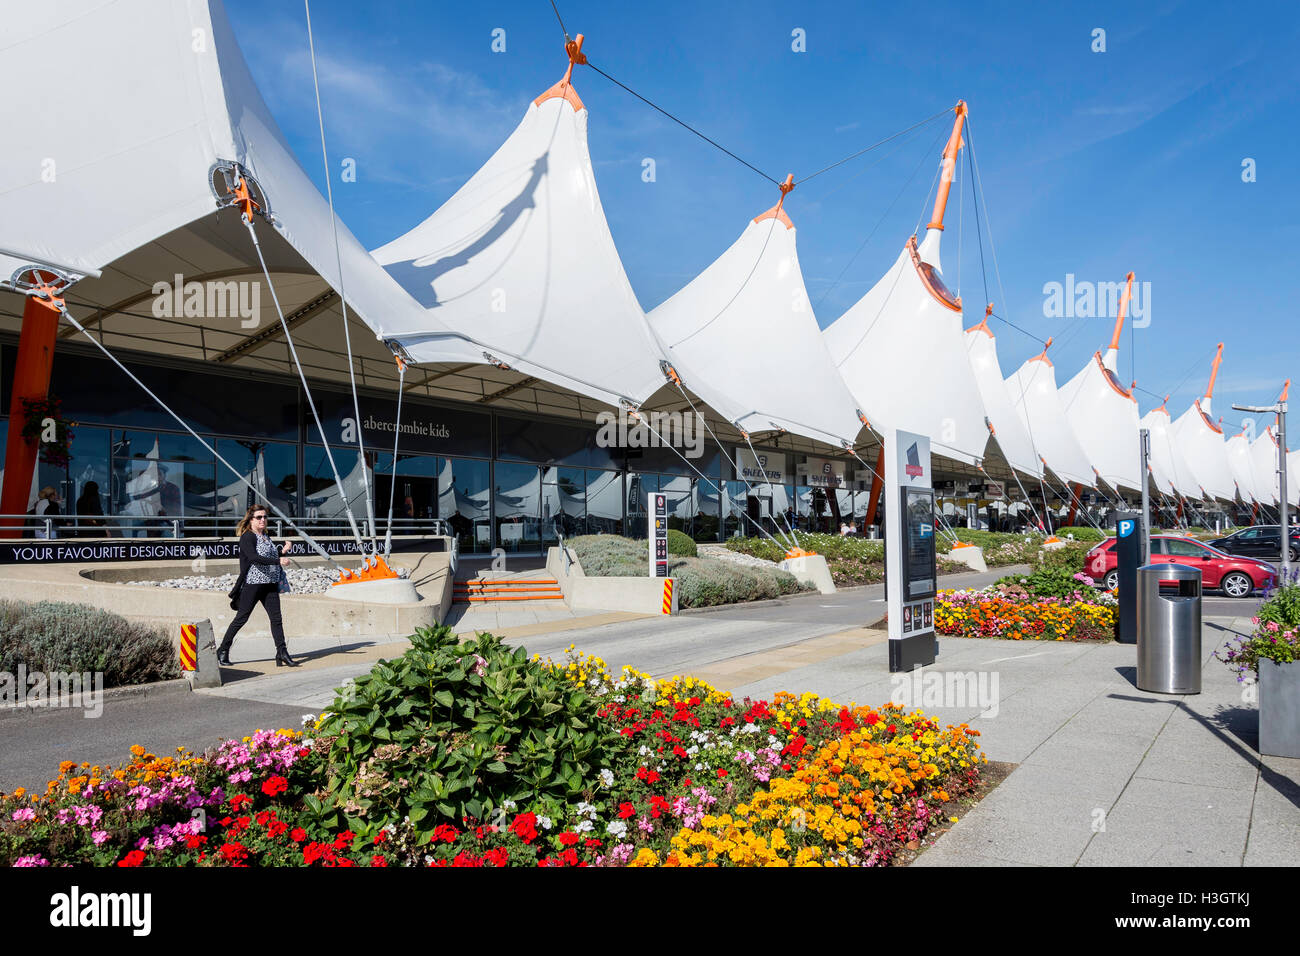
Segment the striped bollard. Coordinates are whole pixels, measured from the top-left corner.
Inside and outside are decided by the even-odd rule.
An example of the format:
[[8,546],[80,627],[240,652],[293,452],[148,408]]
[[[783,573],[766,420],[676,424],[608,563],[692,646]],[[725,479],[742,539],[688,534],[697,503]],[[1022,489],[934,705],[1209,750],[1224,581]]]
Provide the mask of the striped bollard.
[[186,624],[181,626],[180,655],[180,667],[183,672],[194,672],[198,670],[197,661],[197,626],[193,624]]
[[664,578],[663,583],[662,614],[669,615],[676,613],[678,609],[677,604],[677,597],[674,585],[675,583],[674,578]]
[[182,625],[180,637],[180,662],[182,674],[190,683],[191,688],[221,687],[222,683],[221,669],[216,660],[216,645],[211,620],[204,619],[194,623]]

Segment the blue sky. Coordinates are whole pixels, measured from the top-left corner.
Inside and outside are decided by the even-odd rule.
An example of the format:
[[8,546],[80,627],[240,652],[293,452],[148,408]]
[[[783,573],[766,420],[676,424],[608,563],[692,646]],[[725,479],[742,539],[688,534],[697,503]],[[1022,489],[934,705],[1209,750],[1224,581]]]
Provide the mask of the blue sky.
[[[570,34],[584,33],[590,61],[775,178],[800,178],[965,99],[970,107],[971,136],[1006,301],[998,290],[987,231],[982,254],[995,309],[1035,337],[994,321],[1003,373],[1009,374],[1049,336],[1061,384],[1109,339],[1113,318],[1048,318],[1043,288],[1048,282],[1118,282],[1129,269],[1150,286],[1149,326],[1124,332],[1119,376],[1170,399],[1175,418],[1204,388],[1216,342],[1226,342],[1214,407],[1235,434],[1243,417],[1229,404],[1272,402],[1285,378],[1300,375],[1294,255],[1300,240],[1295,108],[1300,90],[1300,20],[1294,4],[1026,4],[682,3],[636,4],[556,0]],[[566,64],[561,31],[548,0],[465,6],[442,2],[313,0],[312,9],[337,210],[363,242],[373,248],[413,227],[450,196],[510,134],[532,99],[560,77]],[[771,183],[672,123],[592,71],[578,67],[574,81],[590,113],[590,151],[610,228],[642,306],[651,309],[708,266],[779,193]],[[797,227],[801,266],[821,326],[833,321],[883,274],[930,205],[927,195],[951,118],[944,118],[795,188],[785,205]],[[324,186],[302,4],[225,0],[255,77],[306,169]],[[950,199],[944,245],[945,280],[961,290],[972,325],[985,298],[968,161]],[[356,159],[357,182],[339,182],[344,157]],[[655,182],[642,181],[643,159],[655,159]],[[497,28],[505,30],[505,53],[490,49]],[[1243,182],[1243,160],[1254,159],[1255,182]],[[805,52],[792,50],[794,30],[803,30]],[[1105,30],[1105,52],[1094,52],[1096,29]],[[1142,412],[1160,402],[1139,391]]]

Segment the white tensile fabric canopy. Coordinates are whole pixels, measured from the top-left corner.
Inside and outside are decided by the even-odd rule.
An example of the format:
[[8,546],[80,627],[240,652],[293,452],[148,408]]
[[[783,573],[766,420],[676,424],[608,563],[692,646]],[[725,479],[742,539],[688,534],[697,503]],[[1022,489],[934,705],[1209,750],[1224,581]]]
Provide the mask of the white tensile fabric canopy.
[[1032,437],[1037,451],[1048,467],[1063,480],[1093,487],[1096,481],[1092,466],[1078,442],[1066,417],[1056,383],[1054,367],[1044,349],[1043,353],[1028,360],[1004,382],[1012,404],[1025,428]]
[[1164,404],[1148,412],[1140,421],[1140,427],[1148,429],[1150,436],[1150,456],[1149,463],[1154,480],[1161,492],[1169,492],[1186,498],[1199,499],[1202,495],[1199,487],[1196,483],[1172,436],[1172,423],[1167,410]]
[[1300,450],[1287,452],[1288,492],[1288,503],[1294,506],[1300,506]]
[[[0,123],[15,134],[6,139],[4,163],[0,163],[0,247],[19,256],[0,255],[0,281],[27,265],[51,263],[74,277],[91,275],[130,252],[193,222],[215,217],[214,165],[235,162],[246,169],[264,194],[276,220],[275,229],[333,289],[344,289],[350,305],[380,335],[386,323],[409,321],[422,310],[375,262],[341,222],[331,218],[327,203],[295,159],[251,77],[219,0],[56,0],[20,16],[7,16],[0,86],[11,93],[0,101]],[[160,273],[147,279],[168,279],[204,251],[192,246],[160,252]],[[465,361],[475,354],[453,343],[444,358]],[[268,236],[272,227],[257,217],[256,230]],[[238,251],[252,258],[251,239]],[[236,210],[221,215],[238,220]]]
[[1256,485],[1249,443],[1244,430],[1226,441],[1226,454],[1229,470],[1235,482],[1243,503],[1248,504],[1260,501],[1267,501],[1264,491]]
[[587,144],[588,113],[570,84],[562,81],[531,104],[519,126],[479,171],[434,213],[410,231],[373,251],[373,256],[422,307],[414,319],[407,313],[389,323],[388,331],[416,362],[441,360],[446,328],[453,328],[478,343],[478,362],[487,354],[523,373],[547,379],[617,407],[622,397],[638,405],[666,382],[660,363],[664,357],[627,278],[612,239],[597,190]]
[[1037,477],[1042,475],[1043,468],[1032,438],[1013,404],[1002,373],[996,350],[995,336],[989,328],[986,317],[981,323],[966,331],[966,343],[973,373],[998,446],[1010,465],[1017,470]]
[[1277,442],[1270,425],[1262,434],[1258,435],[1250,445],[1251,464],[1254,486],[1259,494],[1258,501],[1266,506],[1275,507],[1279,501],[1278,488],[1278,465]]
[[781,429],[832,445],[854,442],[862,426],[855,401],[832,362],[810,306],[798,262],[795,227],[779,205],[749,222],[740,237],[700,275],[648,314],[650,323],[675,365],[711,369],[708,381],[690,380],[689,386],[718,410],[737,402],[739,411],[732,422],[751,434]]
[[1227,453],[1222,430],[1210,419],[1211,399],[1207,396],[1194,401],[1187,411],[1173,423],[1174,440],[1189,466],[1194,480],[1209,498],[1231,501],[1236,497],[1236,483],[1228,466]]
[[985,410],[966,349],[961,312],[956,299],[942,287],[939,253],[941,231],[930,228],[919,247],[910,239],[893,266],[872,289],[823,331],[827,347],[846,384],[874,427],[887,426],[930,436],[933,452],[971,465],[983,459],[989,435],[985,420]]
[[1060,390],[1062,408],[1080,446],[1102,479],[1113,487],[1139,490],[1142,486],[1139,476],[1139,417],[1137,403],[1129,391],[1124,389],[1115,373],[1116,350],[1110,347],[1104,356],[1099,352],[1072,378]]

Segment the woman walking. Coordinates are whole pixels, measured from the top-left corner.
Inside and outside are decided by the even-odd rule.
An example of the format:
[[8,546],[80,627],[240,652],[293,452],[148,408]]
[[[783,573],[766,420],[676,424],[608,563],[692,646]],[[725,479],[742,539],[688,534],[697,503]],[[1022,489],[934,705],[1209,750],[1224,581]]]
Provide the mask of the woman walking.
[[230,624],[217,653],[218,664],[230,667],[229,651],[235,636],[246,622],[257,604],[262,603],[269,619],[276,650],[276,666],[300,666],[288,653],[283,632],[279,598],[280,585],[290,558],[285,557],[292,545],[287,540],[280,550],[266,533],[268,509],[263,504],[249,507],[236,528],[240,538],[240,576],[231,595],[232,605],[237,607],[237,614]]

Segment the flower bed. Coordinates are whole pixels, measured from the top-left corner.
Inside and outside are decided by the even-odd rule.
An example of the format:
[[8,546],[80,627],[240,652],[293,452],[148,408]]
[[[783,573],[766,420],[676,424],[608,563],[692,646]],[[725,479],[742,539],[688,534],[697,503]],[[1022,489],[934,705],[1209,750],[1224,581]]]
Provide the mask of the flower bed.
[[949,636],[1021,640],[1104,641],[1114,639],[1118,603],[1112,595],[1094,590],[1081,583],[1081,588],[1068,597],[1040,596],[1014,586],[1003,585],[984,590],[940,591],[935,604],[935,629],[939,634]]
[[1282,665],[1300,660],[1300,584],[1289,583],[1274,590],[1252,619],[1253,631],[1250,635],[1235,635],[1222,647],[1215,652],[1215,657],[1229,666],[1236,674],[1239,683],[1253,682],[1258,679],[1259,664],[1260,660],[1272,660]]
[[[629,670],[616,680],[598,659],[571,652],[560,663],[524,659],[487,634],[461,646],[447,630],[418,632],[402,661],[380,663],[349,697],[335,700],[336,713],[299,730],[262,731],[209,752],[160,758],[135,748],[132,761],[118,770],[65,763],[42,795],[18,792],[0,797],[0,863],[15,865],[383,866],[884,865],[943,816],[946,802],[975,790],[985,758],[966,725],[942,727],[920,712],[841,705],[816,696],[779,693],[770,702],[735,699],[689,677],[658,682]],[[404,688],[389,713],[355,722],[351,717],[395,687]],[[427,779],[398,775],[396,767],[438,770]],[[513,710],[536,706],[540,730]],[[558,736],[545,729],[553,719],[569,729]],[[397,730],[414,736],[392,745]],[[459,689],[444,696],[442,681]]]

